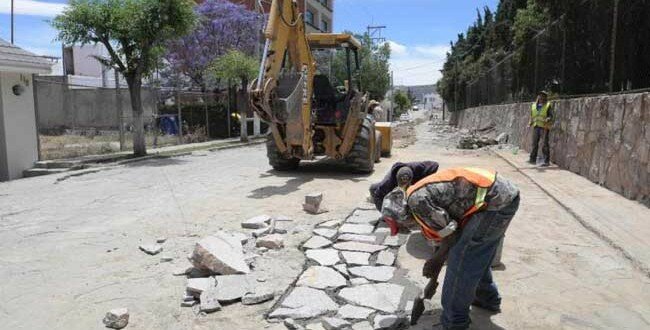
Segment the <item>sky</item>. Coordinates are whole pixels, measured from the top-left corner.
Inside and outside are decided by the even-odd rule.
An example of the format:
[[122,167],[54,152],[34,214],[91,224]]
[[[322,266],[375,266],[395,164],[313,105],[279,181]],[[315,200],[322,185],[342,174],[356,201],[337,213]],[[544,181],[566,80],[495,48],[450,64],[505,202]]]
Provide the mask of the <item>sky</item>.
[[[399,85],[415,85],[434,84],[440,77],[440,70],[449,47],[449,41],[454,40],[459,32],[464,31],[476,19],[476,9],[488,6],[494,10],[499,0],[334,0],[334,20],[333,27],[336,32],[347,30],[359,33],[366,31],[368,25],[386,25],[382,35],[390,44],[392,49],[391,68],[394,73],[394,84]],[[68,0],[15,0],[15,42],[19,46],[40,55],[61,56],[61,44],[55,40],[56,31],[46,22],[63,10]],[[0,0],[0,38],[10,41],[10,0]],[[60,67],[55,69],[60,72]]]

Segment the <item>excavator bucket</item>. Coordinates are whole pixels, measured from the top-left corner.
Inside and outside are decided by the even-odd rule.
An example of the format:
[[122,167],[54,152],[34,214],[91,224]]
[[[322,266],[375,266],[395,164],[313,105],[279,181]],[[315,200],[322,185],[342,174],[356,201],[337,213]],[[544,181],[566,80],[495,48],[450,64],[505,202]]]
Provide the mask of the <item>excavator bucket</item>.
[[276,118],[280,121],[286,123],[286,140],[287,145],[301,145],[303,140],[304,130],[303,125],[302,106],[304,94],[305,76],[299,73],[285,73],[278,79],[277,96],[273,105],[273,111]]

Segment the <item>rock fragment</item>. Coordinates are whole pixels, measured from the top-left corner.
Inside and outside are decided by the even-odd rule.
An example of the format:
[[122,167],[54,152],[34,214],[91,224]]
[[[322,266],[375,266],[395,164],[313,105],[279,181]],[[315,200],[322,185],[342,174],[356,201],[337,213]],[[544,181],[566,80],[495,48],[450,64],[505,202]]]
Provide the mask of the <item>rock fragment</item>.
[[202,292],[214,287],[216,287],[216,282],[213,277],[208,277],[204,278],[188,278],[186,286],[186,291],[190,294],[198,298]]
[[384,240],[383,245],[394,247],[397,247],[401,245],[400,242],[400,236],[398,235],[394,235],[396,236],[387,236]]
[[395,255],[392,251],[386,250],[382,250],[384,251],[380,251],[377,257],[376,263],[379,265],[392,266],[394,263],[395,259]]
[[222,276],[215,276],[214,278],[216,282],[216,296],[219,302],[226,303],[232,302],[240,299],[241,298],[254,287],[253,280],[249,275],[224,275]]
[[345,223],[339,228],[339,232],[345,234],[345,233],[352,234],[369,234],[373,232],[374,230],[374,226],[365,224],[355,224]]
[[352,274],[356,276],[363,277],[367,279],[372,281],[385,282],[390,280],[394,276],[395,267],[385,266],[361,266],[357,267],[351,267],[347,270]]
[[328,248],[330,249],[311,249],[306,251],[305,254],[308,259],[313,260],[319,264],[323,266],[329,266],[337,264],[340,260],[338,251],[334,249]]
[[279,234],[271,234],[258,239],[257,238],[256,245],[258,247],[265,247],[269,249],[280,249],[284,247],[284,236]]
[[305,270],[296,283],[297,286],[306,286],[319,289],[336,288],[344,286],[347,284],[346,279],[334,269],[328,267],[318,266],[313,266]]
[[346,219],[346,222],[351,223],[364,224],[376,225],[381,217],[381,213],[375,209],[369,210],[363,210],[359,209],[354,211],[352,215]]
[[365,252],[372,253],[386,249],[387,247],[383,245],[379,245],[357,242],[340,242],[334,244],[333,247],[338,250],[349,251]]
[[349,322],[339,318],[331,317],[326,317],[322,319],[322,323],[323,327],[327,330],[340,330],[346,328],[350,326]]
[[250,267],[246,264],[240,239],[228,235],[217,233],[217,234],[203,238],[196,244],[190,260],[196,268],[201,269],[208,270],[215,274],[221,274],[225,275],[234,274],[245,274],[250,272]]
[[267,227],[270,222],[272,218],[270,216],[266,215],[261,215],[242,221],[241,224],[242,228],[251,229],[258,229],[262,228]]
[[342,223],[342,220],[329,220],[318,224],[317,227],[321,228],[334,228],[338,226],[338,225]]
[[321,207],[323,195],[322,193],[311,193],[305,196],[305,202],[302,209],[311,214],[319,214],[327,212],[327,210]]
[[162,252],[163,248],[162,245],[156,244],[145,244],[139,246],[139,249],[147,254],[151,255],[155,255],[161,252]]
[[369,265],[369,263],[370,253],[362,252],[346,251],[344,251],[341,253],[345,261],[348,266],[353,265]]
[[284,320],[284,324],[287,329],[290,330],[303,330],[304,328],[291,318],[288,318]]
[[328,239],[333,239],[337,234],[337,230],[328,228],[317,228],[313,230],[313,233],[317,235],[322,236]]
[[346,319],[358,320],[367,319],[369,315],[376,311],[370,308],[355,306],[350,304],[346,304],[339,308],[337,316]]
[[395,329],[404,321],[397,316],[395,315],[383,315],[379,314],[375,316],[373,321],[374,325],[374,329]]
[[103,320],[104,325],[109,328],[116,329],[121,329],[127,326],[129,321],[130,316],[127,308],[119,308],[117,309],[113,309],[107,312]]
[[404,287],[400,285],[389,283],[376,283],[344,288],[337,294],[340,298],[349,303],[379,310],[388,313],[394,313],[398,310],[402,295],[404,291]]
[[377,242],[377,237],[373,235],[369,235],[349,234],[342,234],[336,239],[339,241],[352,241],[356,242],[369,243],[373,244]]
[[211,313],[220,310],[221,308],[218,297],[219,293],[219,288],[213,287],[203,291],[200,295],[200,312]]
[[283,300],[280,307],[269,314],[269,318],[285,318],[306,319],[315,317],[330,312],[338,311],[338,305],[323,291],[307,287],[298,286],[294,288],[292,292]]
[[320,236],[312,236],[311,238],[304,243],[303,242],[302,248],[305,249],[318,249],[326,247],[332,244],[332,241]]
[[276,293],[272,289],[268,288],[263,289],[257,289],[253,292],[246,293],[242,298],[242,304],[247,305],[251,305],[258,304],[274,299]]

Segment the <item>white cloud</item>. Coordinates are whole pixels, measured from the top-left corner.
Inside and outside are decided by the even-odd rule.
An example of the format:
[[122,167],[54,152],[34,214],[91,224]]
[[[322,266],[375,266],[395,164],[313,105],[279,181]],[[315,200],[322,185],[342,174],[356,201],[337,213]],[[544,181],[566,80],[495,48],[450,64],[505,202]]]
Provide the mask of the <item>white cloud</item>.
[[390,63],[394,76],[394,81],[395,85],[420,85],[433,84],[442,77],[440,71],[446,58],[446,54],[449,50],[449,45],[438,45],[434,44],[430,45],[425,44],[412,46],[404,45],[394,41],[387,41],[391,46],[392,53]]
[[[26,15],[37,16],[52,17],[61,13],[67,5],[60,3],[53,3],[30,0],[15,0],[14,7],[14,13],[17,15]],[[7,14],[11,14],[11,1],[7,0],[2,0],[0,3],[0,13]]]

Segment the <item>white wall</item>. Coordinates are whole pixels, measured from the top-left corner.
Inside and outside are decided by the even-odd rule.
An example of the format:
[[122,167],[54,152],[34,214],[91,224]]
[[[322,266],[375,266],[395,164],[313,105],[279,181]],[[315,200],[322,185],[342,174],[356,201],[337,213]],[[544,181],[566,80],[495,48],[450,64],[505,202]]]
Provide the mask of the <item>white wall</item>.
[[[34,162],[38,159],[36,125],[32,76],[27,74],[0,72],[0,114],[3,118],[0,122],[3,126],[0,132],[0,143],[5,147],[0,149],[0,181],[10,180],[22,177],[23,170],[32,168]],[[12,89],[15,84],[21,84],[25,89],[21,95],[14,95]]]

